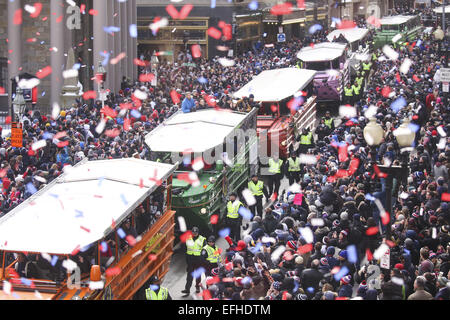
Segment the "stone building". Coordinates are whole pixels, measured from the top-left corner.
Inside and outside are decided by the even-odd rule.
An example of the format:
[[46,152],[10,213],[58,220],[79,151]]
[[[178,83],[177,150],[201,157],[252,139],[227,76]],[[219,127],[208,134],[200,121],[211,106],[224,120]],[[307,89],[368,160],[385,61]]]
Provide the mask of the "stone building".
[[[127,57],[114,65],[108,63],[105,67],[108,75],[105,87],[117,93],[120,89],[120,84],[123,76],[133,79],[137,79],[137,69],[132,60],[137,56],[137,47],[136,38],[131,37],[129,33],[129,24],[136,24],[136,0],[129,0],[122,2],[111,0],[74,0],[70,1],[56,0],[48,0],[40,2],[42,6],[40,13],[36,18],[31,16],[33,11],[37,14],[33,6],[36,2],[24,0],[0,0],[0,87],[4,88],[10,99],[12,88],[11,79],[24,74],[35,75],[40,70],[48,66],[52,67],[52,73],[41,80],[38,86],[37,102],[35,107],[44,112],[49,112],[53,103],[60,102],[60,95],[64,80],[61,72],[74,66],[66,66],[68,49],[73,48],[75,55],[75,62],[80,64],[78,79],[85,91],[90,90],[97,90],[97,85],[92,81],[99,62],[106,58],[99,53],[104,52],[112,58],[123,52]],[[103,29],[110,26],[119,27],[120,31],[109,33]]]

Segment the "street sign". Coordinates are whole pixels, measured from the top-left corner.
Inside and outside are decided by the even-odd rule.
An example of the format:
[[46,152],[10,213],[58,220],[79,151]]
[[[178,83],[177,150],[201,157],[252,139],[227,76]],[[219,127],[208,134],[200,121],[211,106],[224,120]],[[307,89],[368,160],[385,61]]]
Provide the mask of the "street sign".
[[380,263],[380,267],[384,269],[390,269],[390,250],[389,248],[381,258]]
[[277,35],[277,41],[280,42],[284,42],[286,41],[286,37],[285,33],[281,33]]
[[12,123],[11,124],[11,146],[20,148],[23,147],[23,134],[21,126],[19,125],[15,122],[14,122]]
[[450,82],[450,68],[441,68],[440,77],[441,82]]

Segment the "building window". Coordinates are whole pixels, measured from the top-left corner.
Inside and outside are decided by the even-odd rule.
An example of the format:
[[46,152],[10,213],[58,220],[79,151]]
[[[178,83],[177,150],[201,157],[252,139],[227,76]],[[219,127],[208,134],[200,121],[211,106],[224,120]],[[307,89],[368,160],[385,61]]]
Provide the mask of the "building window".
[[0,86],[6,89],[8,86],[8,69],[7,58],[0,58]]

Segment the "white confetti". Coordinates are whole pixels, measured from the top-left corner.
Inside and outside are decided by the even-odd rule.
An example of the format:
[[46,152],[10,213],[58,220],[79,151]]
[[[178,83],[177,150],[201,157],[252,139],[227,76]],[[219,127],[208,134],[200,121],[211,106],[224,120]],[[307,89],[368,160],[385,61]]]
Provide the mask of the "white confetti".
[[339,113],[340,117],[344,117],[353,118],[357,116],[357,111],[355,107],[342,105],[339,109]]
[[272,237],[268,237],[264,236],[261,238],[261,242],[264,243],[276,243],[276,239]]
[[104,131],[106,124],[106,120],[104,119],[102,119],[98,124],[95,129],[95,131],[99,134],[100,134]]
[[46,140],[40,140],[32,144],[32,150],[35,151],[42,148],[46,146],[47,144]]
[[300,154],[299,158],[299,162],[305,164],[315,164],[317,163],[317,159],[316,156],[312,155],[304,154]]
[[200,186],[200,181],[197,174],[195,173],[197,172],[190,172],[189,175],[189,179],[190,179],[192,183],[190,184],[195,187]]
[[78,76],[78,70],[76,69],[71,69],[63,71],[62,75],[64,79],[73,78]]
[[187,231],[186,223],[184,217],[180,216],[178,218],[179,227],[180,231],[184,233],[185,232]]
[[438,148],[439,149],[441,150],[446,148],[446,140],[445,138],[441,138],[438,144],[436,144]]
[[33,177],[34,179],[42,183],[47,183],[47,180],[44,178],[40,176],[37,176],[37,175]]
[[403,286],[404,284],[404,280],[402,278],[396,277],[392,277],[391,279],[393,283],[398,284],[396,285]]
[[301,191],[301,186],[297,183],[293,183],[295,184],[290,185],[288,189],[288,192],[295,193],[300,193]]
[[169,21],[168,20],[166,17],[163,17],[163,18],[156,22],[149,25],[149,28],[153,31],[155,32],[162,27],[163,27],[167,26]]
[[76,6],[76,3],[72,0],[66,0],[66,3],[70,5],[68,6]]
[[378,108],[374,105],[370,105],[368,109],[364,112],[364,116],[368,119],[374,117],[376,115],[377,111]]
[[89,284],[89,288],[92,290],[99,290],[103,289],[104,285],[104,282],[102,281],[90,281]]
[[254,196],[250,190],[248,189],[244,189],[242,192],[242,194],[245,200],[248,205],[248,206],[252,206],[252,205],[256,204],[256,200]]
[[24,8],[25,10],[26,11],[31,14],[33,14],[35,11],[36,10],[35,7],[27,4]]
[[235,65],[235,61],[233,60],[232,60],[225,58],[219,58],[218,60],[221,65],[225,67],[230,67]]
[[409,196],[409,194],[405,192],[403,192],[398,196],[402,199],[407,199]]
[[384,45],[383,48],[383,53],[391,60],[397,60],[399,55],[399,53],[395,51],[392,47],[388,45]]
[[312,218],[311,221],[311,225],[314,226],[323,226],[324,224],[324,220],[321,218]]
[[383,243],[375,250],[374,254],[373,252],[373,257],[377,260],[381,258],[387,251],[389,248],[387,244]]
[[204,168],[204,163],[202,159],[203,158],[197,158],[196,160],[195,158],[192,164],[192,168],[196,171],[198,171]]
[[286,251],[286,247],[283,245],[275,249],[271,255],[271,258],[274,263],[276,263],[281,255]]
[[412,64],[412,60],[408,58],[405,58],[399,69],[401,73],[406,74],[408,73]]
[[67,259],[63,261],[62,266],[68,270],[70,272],[71,272],[77,268],[77,265],[73,260]]
[[28,80],[26,79],[22,79],[18,82],[18,86],[22,89],[32,89],[40,84],[40,80],[37,78],[33,78]]
[[11,283],[5,280],[3,282],[3,292],[4,290],[5,294],[10,295],[11,293],[12,286]]
[[52,119],[55,120],[60,116],[60,107],[58,103],[54,102],[53,104],[52,113]]
[[41,256],[49,262],[51,262],[52,258],[51,257],[48,253],[41,253]]
[[143,253],[143,251],[141,250],[136,251],[134,254],[133,252],[132,258],[133,258]]
[[306,228],[299,228],[300,233],[303,238],[304,238],[307,243],[312,243],[314,240],[314,236],[312,230],[308,227],[304,227]]
[[35,297],[40,300],[43,300],[43,298],[39,291],[35,290],[34,293]]
[[147,99],[148,95],[148,94],[138,89],[136,89],[133,94],[134,94],[134,96],[140,100],[144,100],[143,101]]
[[399,34],[395,35],[392,39],[392,42],[395,43],[399,40],[401,39],[402,35],[403,34]]
[[434,226],[432,229],[432,238],[435,239],[437,238],[437,230]]
[[447,136],[446,133],[442,127],[443,126],[438,126],[437,128],[437,132],[442,136],[440,137],[445,137]]

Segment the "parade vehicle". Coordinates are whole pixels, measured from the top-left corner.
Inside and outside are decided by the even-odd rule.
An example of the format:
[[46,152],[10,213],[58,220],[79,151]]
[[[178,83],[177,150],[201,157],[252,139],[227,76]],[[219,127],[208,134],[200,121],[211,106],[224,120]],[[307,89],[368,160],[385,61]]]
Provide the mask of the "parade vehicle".
[[349,28],[345,29],[337,29],[329,33],[327,36],[328,41],[333,42],[337,42],[348,43],[349,47],[348,53],[348,57],[350,65],[351,70],[351,74],[354,75],[360,70],[361,66],[361,62],[366,60],[370,60],[370,47],[367,43],[368,38],[369,34],[369,29],[363,28]]
[[[159,163],[133,158],[92,161],[83,160],[73,167],[66,167],[63,174],[38,191],[0,219],[0,234],[1,282],[0,299],[47,300],[125,300],[141,297],[151,276],[156,275],[161,278],[168,272],[173,250],[175,212],[171,209],[171,180],[177,165]],[[144,223],[139,213],[148,215],[155,200],[159,198],[159,217]],[[133,236],[132,227],[139,232]]]
[[319,102],[330,102],[339,104],[342,99],[343,92],[343,88],[351,81],[350,76],[350,61],[348,58],[348,44],[335,42],[325,42],[302,48],[297,55],[300,67],[317,71],[315,76],[313,85],[315,94]]
[[[264,154],[271,155],[273,146],[277,146],[280,158],[287,158],[289,155],[289,149],[294,148],[295,138],[295,134],[306,128],[314,130],[316,123],[316,97],[312,93],[313,91],[312,84],[316,71],[304,69],[291,68],[278,69],[263,71],[233,95],[236,98],[241,99],[249,96],[253,94],[255,102],[259,102],[260,106],[257,119],[257,129],[259,140],[259,154],[262,154],[261,148],[266,148]],[[302,99],[301,104],[294,108],[290,107],[294,102],[296,98]]]
[[420,18],[418,15],[398,15],[394,16],[383,17],[381,20],[380,18],[381,29],[376,32],[374,39],[374,48],[380,48],[387,44],[388,45],[392,45],[392,39],[399,34],[402,36],[395,42],[406,42],[415,41],[422,29]]
[[[217,110],[212,108],[189,113],[177,112],[165,121],[145,137],[145,143],[149,149],[151,159],[170,163],[181,162],[174,176],[173,183],[173,197],[172,206],[176,211],[177,217],[183,217],[188,227],[197,226],[205,234],[214,233],[216,228],[221,222],[226,210],[226,197],[232,192],[239,192],[248,181],[252,173],[257,172],[257,145],[256,126],[257,108],[253,109],[248,113],[226,110]],[[246,132],[245,140],[238,138],[238,132]],[[217,223],[211,221],[212,215],[217,215]]]

